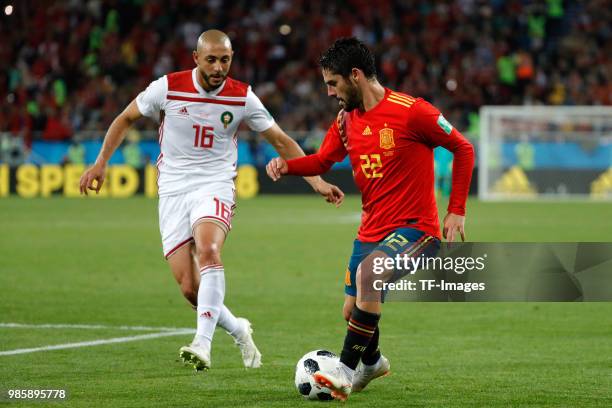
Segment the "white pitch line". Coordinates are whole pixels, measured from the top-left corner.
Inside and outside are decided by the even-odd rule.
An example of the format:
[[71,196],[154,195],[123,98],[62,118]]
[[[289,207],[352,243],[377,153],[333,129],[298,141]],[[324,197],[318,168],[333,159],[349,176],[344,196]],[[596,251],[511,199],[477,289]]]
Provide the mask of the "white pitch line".
[[61,344],[32,348],[18,349],[0,352],[0,356],[23,354],[44,351],[57,350],[75,348],[95,346],[109,344],[130,342],[172,336],[194,333],[192,329],[187,329],[185,330],[169,331],[133,336],[104,339],[82,342]]
[[99,325],[77,324],[34,324],[12,323],[0,323],[0,328],[24,328],[47,329],[76,329],[97,330],[101,329],[118,330],[143,331],[166,331],[171,332],[185,330],[191,330],[188,328],[166,327],[138,326],[119,326]]

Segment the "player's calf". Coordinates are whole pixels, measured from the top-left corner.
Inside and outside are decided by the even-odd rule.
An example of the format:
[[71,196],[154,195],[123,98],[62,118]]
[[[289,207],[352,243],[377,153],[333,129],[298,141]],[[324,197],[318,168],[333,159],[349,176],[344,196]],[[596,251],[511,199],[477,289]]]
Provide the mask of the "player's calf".
[[168,263],[175,279],[178,284],[182,294],[193,307],[197,304],[197,294],[198,280],[195,275],[194,266],[191,247],[191,244],[186,244],[171,254],[168,258]]
[[356,302],[356,298],[355,296],[345,295],[345,300],[343,306],[343,311],[342,309],[344,320],[348,322]]
[[197,307],[197,289],[192,286],[190,281],[188,285],[181,283],[180,288],[181,292],[185,298],[194,308]]

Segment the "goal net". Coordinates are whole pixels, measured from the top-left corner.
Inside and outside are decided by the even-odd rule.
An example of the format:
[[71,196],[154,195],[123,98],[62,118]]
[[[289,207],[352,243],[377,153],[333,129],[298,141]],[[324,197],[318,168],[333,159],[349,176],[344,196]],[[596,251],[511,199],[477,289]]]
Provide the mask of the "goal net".
[[546,198],[567,199],[571,198],[612,199],[612,107],[596,106],[553,107],[549,106],[485,106],[480,109],[480,127],[478,185],[480,199],[491,200],[540,199]]

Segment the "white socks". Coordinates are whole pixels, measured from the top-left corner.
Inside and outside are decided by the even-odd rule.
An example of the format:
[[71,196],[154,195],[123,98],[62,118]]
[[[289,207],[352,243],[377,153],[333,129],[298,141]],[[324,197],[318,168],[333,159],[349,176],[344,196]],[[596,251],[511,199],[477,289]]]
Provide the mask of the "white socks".
[[[194,342],[204,346],[210,350],[215,328],[220,318],[224,305],[225,284],[224,269],[222,265],[209,265],[200,269],[201,278],[198,293],[197,320],[197,328]],[[223,320],[229,320],[231,326],[231,318]]]
[[220,315],[218,321],[218,325],[222,328],[229,334],[234,337],[243,331],[238,320],[226,306],[222,304]]
[[346,365],[344,363],[340,362],[340,367],[343,372],[348,380],[352,382],[355,371],[356,370],[352,369]]

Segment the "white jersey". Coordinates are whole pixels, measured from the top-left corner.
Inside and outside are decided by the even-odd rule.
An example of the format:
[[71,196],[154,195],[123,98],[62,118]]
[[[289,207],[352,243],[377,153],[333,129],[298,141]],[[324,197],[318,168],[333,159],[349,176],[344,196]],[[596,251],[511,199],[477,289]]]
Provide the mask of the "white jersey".
[[196,69],[168,74],[153,82],[137,96],[136,100],[139,111],[144,115],[161,121],[159,131],[160,155],[157,161],[159,175],[158,184],[160,197],[178,194],[196,190],[205,184],[226,181],[231,183],[236,176],[237,152],[237,132],[240,124],[244,121],[252,131],[261,132],[267,130],[275,123],[259,99],[252,91],[249,85],[228,77],[220,87],[210,92],[205,91],[196,80]]

